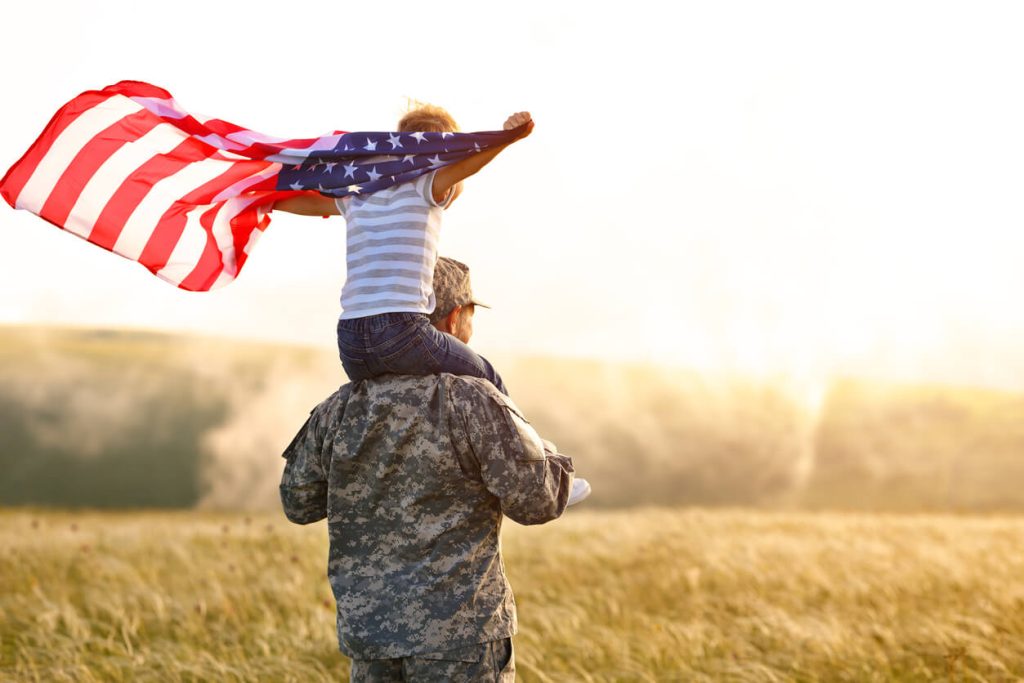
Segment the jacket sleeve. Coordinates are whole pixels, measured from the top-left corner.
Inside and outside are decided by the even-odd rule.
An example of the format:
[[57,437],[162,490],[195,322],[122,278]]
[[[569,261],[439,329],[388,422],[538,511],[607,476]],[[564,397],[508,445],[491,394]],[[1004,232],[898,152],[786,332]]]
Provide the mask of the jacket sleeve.
[[286,518],[297,524],[307,524],[324,519],[327,515],[328,474],[330,462],[330,442],[326,440],[327,427],[335,413],[344,408],[344,398],[348,395],[345,386],[315,408],[283,453],[286,462],[280,486],[280,495]]
[[511,400],[486,383],[473,384],[471,393],[453,392],[453,417],[458,423],[466,451],[470,454],[484,486],[499,499],[503,514],[523,525],[541,524],[558,518],[565,509],[572,487],[574,470],[571,458],[547,450],[543,441]]

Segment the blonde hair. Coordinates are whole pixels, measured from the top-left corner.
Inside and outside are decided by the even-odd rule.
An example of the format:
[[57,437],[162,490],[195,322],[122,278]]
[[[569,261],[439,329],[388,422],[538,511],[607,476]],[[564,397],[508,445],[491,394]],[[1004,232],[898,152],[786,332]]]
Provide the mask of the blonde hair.
[[414,101],[410,101],[408,110],[398,122],[398,132],[457,132],[459,128],[453,117],[445,110],[438,106]]

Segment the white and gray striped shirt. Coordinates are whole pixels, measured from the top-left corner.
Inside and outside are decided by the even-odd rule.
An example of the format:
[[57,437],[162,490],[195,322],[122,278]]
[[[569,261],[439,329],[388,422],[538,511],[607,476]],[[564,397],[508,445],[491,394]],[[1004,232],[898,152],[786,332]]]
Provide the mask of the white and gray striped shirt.
[[430,314],[435,306],[432,279],[437,256],[442,211],[451,200],[451,191],[442,205],[434,201],[432,190],[434,172],[429,172],[411,182],[391,187],[369,195],[348,196],[335,201],[347,225],[346,254],[347,274],[341,295],[342,319],[350,319],[390,312],[414,312]]

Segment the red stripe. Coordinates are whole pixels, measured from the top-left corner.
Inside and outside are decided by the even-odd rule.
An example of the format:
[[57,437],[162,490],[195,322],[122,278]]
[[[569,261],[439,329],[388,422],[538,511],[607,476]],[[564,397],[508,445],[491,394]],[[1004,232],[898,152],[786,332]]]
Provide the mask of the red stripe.
[[[268,210],[255,226],[253,230],[247,232],[245,242],[236,250],[236,264],[237,268],[236,277],[241,270],[248,258],[248,254],[243,250],[251,238],[251,234],[256,230],[263,232],[269,224],[271,219]],[[267,202],[259,202],[260,207]],[[253,210],[257,208],[254,205]]]
[[236,275],[241,269],[247,257],[244,251],[251,237],[252,232],[259,226],[258,206],[262,204],[258,202],[243,210],[240,214],[231,219],[231,229],[235,251]]
[[[230,130],[223,133],[221,131],[213,129],[209,126],[209,121],[205,123],[201,122],[193,116],[189,115],[179,119],[174,119],[173,123],[180,128],[190,134],[199,137],[209,136],[211,132],[219,134],[223,136],[228,132],[234,132],[234,130]],[[245,130],[239,127],[234,127],[239,130]]]
[[39,215],[55,224],[63,226],[82,191],[99,167],[104,163],[119,149],[127,143],[141,138],[161,122],[160,118],[145,110],[141,110],[114,123],[91,140],[79,151],[60,177],[43,206]]
[[140,262],[155,273],[166,265],[187,223],[187,213],[195,207],[210,204],[218,194],[238,182],[271,166],[268,162],[249,161],[236,163],[224,173],[191,192],[178,201],[162,216],[139,258]]
[[[277,180],[277,173],[256,183],[248,188],[247,192],[266,191],[272,191],[276,190]],[[288,190],[289,194],[286,196],[294,196],[306,191],[296,191]],[[280,197],[279,199],[287,198],[285,197]]]
[[164,99],[173,99],[168,91],[148,83],[139,81],[124,80],[104,88],[103,92],[122,95],[126,97],[150,97]]
[[[192,291],[208,291],[224,270],[223,256],[216,244],[212,233],[214,220],[224,205],[219,205],[203,214],[200,221],[207,233],[207,241],[204,251],[192,272],[179,284],[180,288]],[[270,222],[269,216],[265,214],[262,219],[257,220],[259,213],[257,208],[277,199],[275,193],[262,198],[260,202],[246,207],[238,214],[230,219],[231,229],[236,250],[235,275],[239,273],[248,256],[242,250],[247,243],[253,230],[264,230]]]
[[8,171],[0,183],[0,193],[13,208],[22,190],[59,135],[82,114],[110,98],[114,93],[98,91],[88,91],[74,98],[55,113],[41,134],[20,159]]
[[165,154],[157,154],[131,173],[113,194],[98,218],[88,240],[111,251],[128,219],[139,204],[159,181],[175,173],[190,164],[208,157],[215,151],[210,146],[192,138],[187,138],[170,152]]
[[208,119],[203,125],[210,132],[226,137],[230,134],[238,132],[249,132],[250,129],[219,119]]
[[222,257],[213,235],[213,223],[219,211],[224,207],[222,202],[204,213],[200,221],[207,234],[207,240],[204,250],[192,272],[179,284],[179,288],[191,291],[207,291],[223,270],[223,264]]

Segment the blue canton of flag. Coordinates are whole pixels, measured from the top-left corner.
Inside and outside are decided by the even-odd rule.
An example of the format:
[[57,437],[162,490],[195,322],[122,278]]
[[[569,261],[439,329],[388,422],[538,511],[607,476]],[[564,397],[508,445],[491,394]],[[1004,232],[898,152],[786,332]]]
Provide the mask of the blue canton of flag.
[[522,133],[520,129],[467,133],[405,132],[353,132],[340,135],[334,148],[303,153],[303,159],[283,166],[277,177],[277,190],[316,191],[326,196],[337,197],[358,194],[370,194],[392,186],[408,182],[430,171],[459,161],[489,148],[510,143]]

